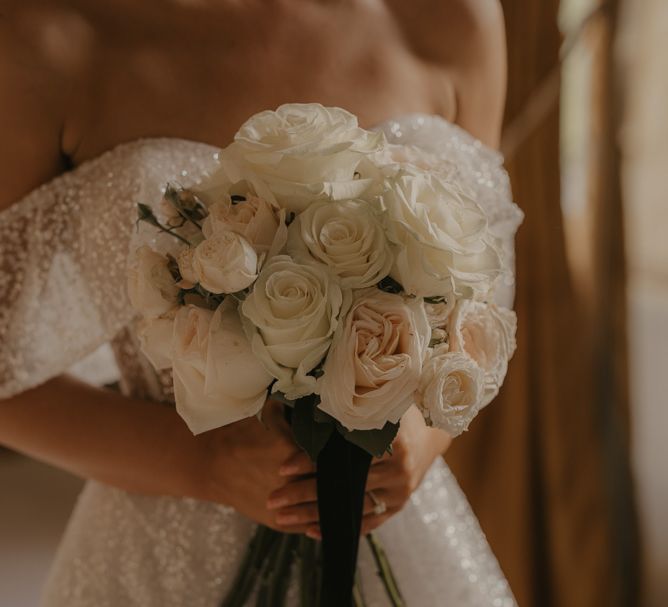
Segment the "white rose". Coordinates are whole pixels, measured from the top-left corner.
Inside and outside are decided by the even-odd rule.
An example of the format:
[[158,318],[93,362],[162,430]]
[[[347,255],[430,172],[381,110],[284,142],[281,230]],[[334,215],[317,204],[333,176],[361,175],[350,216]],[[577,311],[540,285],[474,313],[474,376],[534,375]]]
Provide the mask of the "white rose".
[[303,261],[315,260],[329,266],[340,278],[343,288],[359,288],[372,286],[389,274],[393,261],[393,257],[382,226],[375,210],[368,202],[356,200],[333,202],[315,202],[299,215],[290,226],[288,240],[288,252],[296,259]]
[[440,347],[433,350],[424,367],[417,395],[418,404],[429,424],[446,431],[453,437],[458,435],[467,429],[470,423],[480,410],[484,389],[484,372],[468,355],[457,352],[448,352],[446,347]]
[[236,305],[231,299],[227,297],[215,312],[194,306],[184,306],[176,315],[174,325],[172,359],[175,397],[177,410],[195,435],[257,414],[265,403],[268,387],[272,379],[253,354],[249,343],[243,331]]
[[350,430],[363,430],[380,429],[388,422],[397,423],[414,401],[414,395],[419,383],[423,361],[429,343],[430,329],[421,300],[386,293],[375,288],[358,292],[350,310],[338,330],[325,364],[320,388],[321,402],[318,406]]
[[226,230],[231,230],[243,236],[252,246],[258,255],[264,259],[277,254],[285,245],[287,238],[287,227],[285,221],[286,213],[284,209],[278,210],[263,199],[251,194],[244,196],[245,200],[233,203],[229,195],[209,207],[209,214],[202,224],[203,234],[208,238]]
[[471,197],[437,174],[420,172],[414,169],[405,169],[386,181],[386,189],[382,196],[387,212],[387,226],[389,239],[396,245],[396,261],[391,276],[401,283],[407,293],[420,296],[446,296],[454,290],[458,294],[487,293],[501,270],[501,261],[488,227],[485,213]]
[[487,405],[497,394],[507,373],[508,363],[516,348],[515,336],[517,323],[514,311],[492,305],[470,300],[461,300],[455,308],[450,321],[449,339],[450,351],[463,352],[469,355],[485,373],[485,393],[482,405]]
[[313,393],[316,389],[316,379],[308,374],[319,364],[326,354],[345,304],[344,294],[337,280],[325,266],[320,264],[299,264],[286,255],[272,257],[260,274],[251,293],[242,304],[242,318],[256,355],[277,380],[273,389],[284,393],[288,398],[293,399]]
[[375,165],[385,172],[413,167],[424,171],[437,172],[444,176],[454,175],[456,172],[456,166],[452,163],[443,157],[428,151],[423,148],[412,145],[400,144],[387,144],[376,154],[372,158]]
[[385,141],[383,133],[372,133],[360,128],[355,116],[340,108],[326,108],[319,104],[286,104],[273,111],[265,111],[251,117],[236,134],[235,141],[220,153],[221,169],[229,182],[235,183],[244,180],[251,184],[258,195],[282,207],[298,212],[306,208],[314,199],[338,200],[356,198],[369,186],[369,180],[360,178],[356,173],[359,164],[365,156],[378,150]]
[[176,257],[178,268],[184,284],[179,285],[183,288],[192,288],[198,281],[198,276],[193,267],[193,263],[195,248],[191,247],[185,247],[180,250]]
[[242,290],[251,285],[257,276],[257,267],[258,261],[256,252],[244,237],[232,231],[224,231],[213,235],[205,240],[197,246],[193,255],[192,266],[198,282],[207,290],[212,293],[234,293]]
[[137,250],[128,270],[128,283],[127,290],[130,301],[134,308],[148,318],[156,318],[170,311],[176,306],[179,289],[168,267],[168,259],[147,246],[142,246]]
[[171,367],[172,363],[172,342],[174,323],[174,318],[155,318],[151,319],[143,319],[139,324],[137,333],[141,349],[156,370],[163,370]]

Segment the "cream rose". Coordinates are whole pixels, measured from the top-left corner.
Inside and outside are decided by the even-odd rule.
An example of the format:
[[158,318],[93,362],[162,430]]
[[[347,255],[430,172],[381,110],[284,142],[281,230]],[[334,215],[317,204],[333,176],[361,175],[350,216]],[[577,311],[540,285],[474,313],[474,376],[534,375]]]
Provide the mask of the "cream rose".
[[172,363],[172,342],[174,323],[174,318],[154,318],[150,319],[143,319],[139,324],[137,333],[141,349],[155,369],[160,370],[170,368]]
[[473,199],[441,176],[412,169],[403,169],[387,180],[382,199],[387,211],[387,227],[389,239],[395,244],[396,261],[391,274],[409,294],[421,296],[446,296],[453,292],[468,296],[474,293],[487,293],[501,270],[501,261],[488,228],[486,215]]
[[338,200],[356,198],[370,185],[369,179],[363,179],[356,173],[363,158],[381,148],[385,141],[383,133],[373,133],[360,128],[355,116],[340,108],[326,108],[319,104],[286,104],[273,111],[265,111],[251,117],[236,134],[234,142],[219,154],[221,169],[229,182],[234,183],[244,180],[251,184],[258,195],[289,210],[301,212],[315,199]]
[[323,264],[298,264],[288,256],[280,255],[272,258],[261,272],[251,293],[242,304],[242,317],[254,351],[269,373],[277,379],[273,389],[284,393],[292,400],[316,391],[316,379],[308,374],[319,364],[326,354],[346,302],[346,297],[334,275]]
[[234,293],[242,290],[251,285],[257,276],[257,267],[258,261],[256,252],[244,237],[232,231],[223,231],[206,239],[195,248],[192,260],[192,267],[197,280],[204,288],[212,293]]
[[508,363],[516,348],[515,336],[517,323],[516,315],[513,311],[490,304],[469,300],[462,300],[457,304],[450,320],[449,339],[450,351],[467,353],[485,373],[485,392],[482,404],[486,406],[497,394],[507,373]]
[[387,144],[376,154],[371,158],[375,165],[388,174],[403,168],[412,168],[432,172],[437,172],[445,177],[454,175],[456,172],[456,165],[442,156],[431,152],[423,148],[408,144]]
[[448,352],[447,347],[436,347],[424,365],[417,395],[417,400],[428,424],[446,431],[453,437],[464,432],[481,408],[484,390],[484,372],[467,354],[456,352]]
[[130,301],[134,308],[147,318],[156,318],[168,312],[176,307],[179,289],[168,267],[168,259],[147,246],[142,246],[137,250],[128,270],[128,279],[127,290]]
[[393,257],[377,212],[371,204],[358,200],[332,202],[315,202],[299,215],[290,226],[288,240],[288,252],[296,259],[303,261],[314,260],[325,264],[340,277],[343,288],[359,288],[372,286],[388,275],[393,263]]
[[177,410],[195,435],[255,415],[263,408],[267,395],[267,389],[272,379],[254,355],[242,328],[236,304],[228,297],[215,312],[194,306],[183,306],[177,314],[174,323],[172,349],[174,388]]
[[177,263],[182,280],[181,288],[192,288],[199,280],[198,276],[193,267],[193,263],[195,248],[191,247],[185,247],[179,251],[176,257]]
[[350,430],[363,430],[380,429],[388,422],[397,423],[414,401],[414,395],[419,383],[423,363],[430,337],[430,328],[421,300],[383,292],[377,289],[358,291],[344,322],[340,325],[325,364],[320,388],[321,402],[318,406]]
[[233,203],[229,195],[211,205],[209,209],[209,214],[202,224],[203,234],[208,238],[227,230],[233,231],[243,236],[252,246],[260,258],[265,259],[278,253],[285,245],[287,238],[287,227],[285,221],[285,209],[278,210],[263,199],[249,194],[242,200]]

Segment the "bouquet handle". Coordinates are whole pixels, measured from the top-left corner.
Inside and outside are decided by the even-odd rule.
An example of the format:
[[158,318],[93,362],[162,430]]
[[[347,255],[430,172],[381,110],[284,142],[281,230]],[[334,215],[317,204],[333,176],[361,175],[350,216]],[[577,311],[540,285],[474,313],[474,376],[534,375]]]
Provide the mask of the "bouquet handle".
[[368,452],[348,441],[338,432],[332,432],[325,446],[318,455],[317,464],[317,490],[322,542],[323,575],[319,607],[353,607],[353,589],[355,578],[366,483],[372,457]]

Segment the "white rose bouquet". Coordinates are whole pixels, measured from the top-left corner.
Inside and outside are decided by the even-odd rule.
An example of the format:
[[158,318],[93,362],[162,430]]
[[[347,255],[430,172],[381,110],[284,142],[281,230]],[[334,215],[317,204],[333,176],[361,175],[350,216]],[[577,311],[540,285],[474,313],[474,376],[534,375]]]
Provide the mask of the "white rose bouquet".
[[[159,252],[144,245],[137,248],[130,265],[128,285],[130,301],[142,316],[140,338],[144,353],[157,369],[172,369],[177,410],[195,434],[259,414],[269,396],[285,402],[297,442],[317,461],[319,497],[326,493],[328,470],[341,467],[342,452],[351,448],[365,479],[371,457],[389,451],[403,415],[415,403],[428,423],[456,435],[466,430],[473,417],[497,395],[515,347],[515,313],[492,304],[495,286],[504,269],[483,208],[427,156],[389,146],[383,135],[360,128],[355,117],[346,111],[314,104],[291,104],[253,116],[241,127],[232,144],[220,151],[218,171],[189,189],[167,186],[162,200],[155,207],[139,204],[139,220],[174,238]],[[339,558],[342,548],[326,524],[336,507],[320,500],[325,569]],[[353,579],[335,581],[348,594]],[[356,489],[361,511],[365,483]]]

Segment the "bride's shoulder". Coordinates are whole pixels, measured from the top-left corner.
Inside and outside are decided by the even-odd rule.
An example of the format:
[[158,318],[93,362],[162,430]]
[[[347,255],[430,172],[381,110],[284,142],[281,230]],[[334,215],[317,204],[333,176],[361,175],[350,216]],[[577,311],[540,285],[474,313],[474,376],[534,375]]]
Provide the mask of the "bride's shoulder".
[[430,59],[448,61],[464,50],[470,50],[479,47],[488,47],[503,34],[504,27],[503,14],[499,0],[415,0],[409,3],[402,0],[386,0],[386,5],[394,14],[400,27],[404,30],[415,47]]
[[506,55],[504,19],[501,5],[498,0],[416,0],[410,3],[400,0],[386,0],[387,4],[395,14],[397,22],[404,32],[415,53],[431,66],[436,66],[436,80],[444,83],[444,89],[454,89],[458,105],[455,120],[467,130],[491,146],[497,146],[504,106],[506,74]]
[[32,0],[0,0],[0,134],[0,184],[0,210],[4,209],[38,186],[61,172],[65,168],[61,148],[62,127],[67,109],[64,91],[68,90],[67,76],[72,70],[72,57],[68,54],[70,41],[55,14],[58,8],[63,9],[68,3]]

